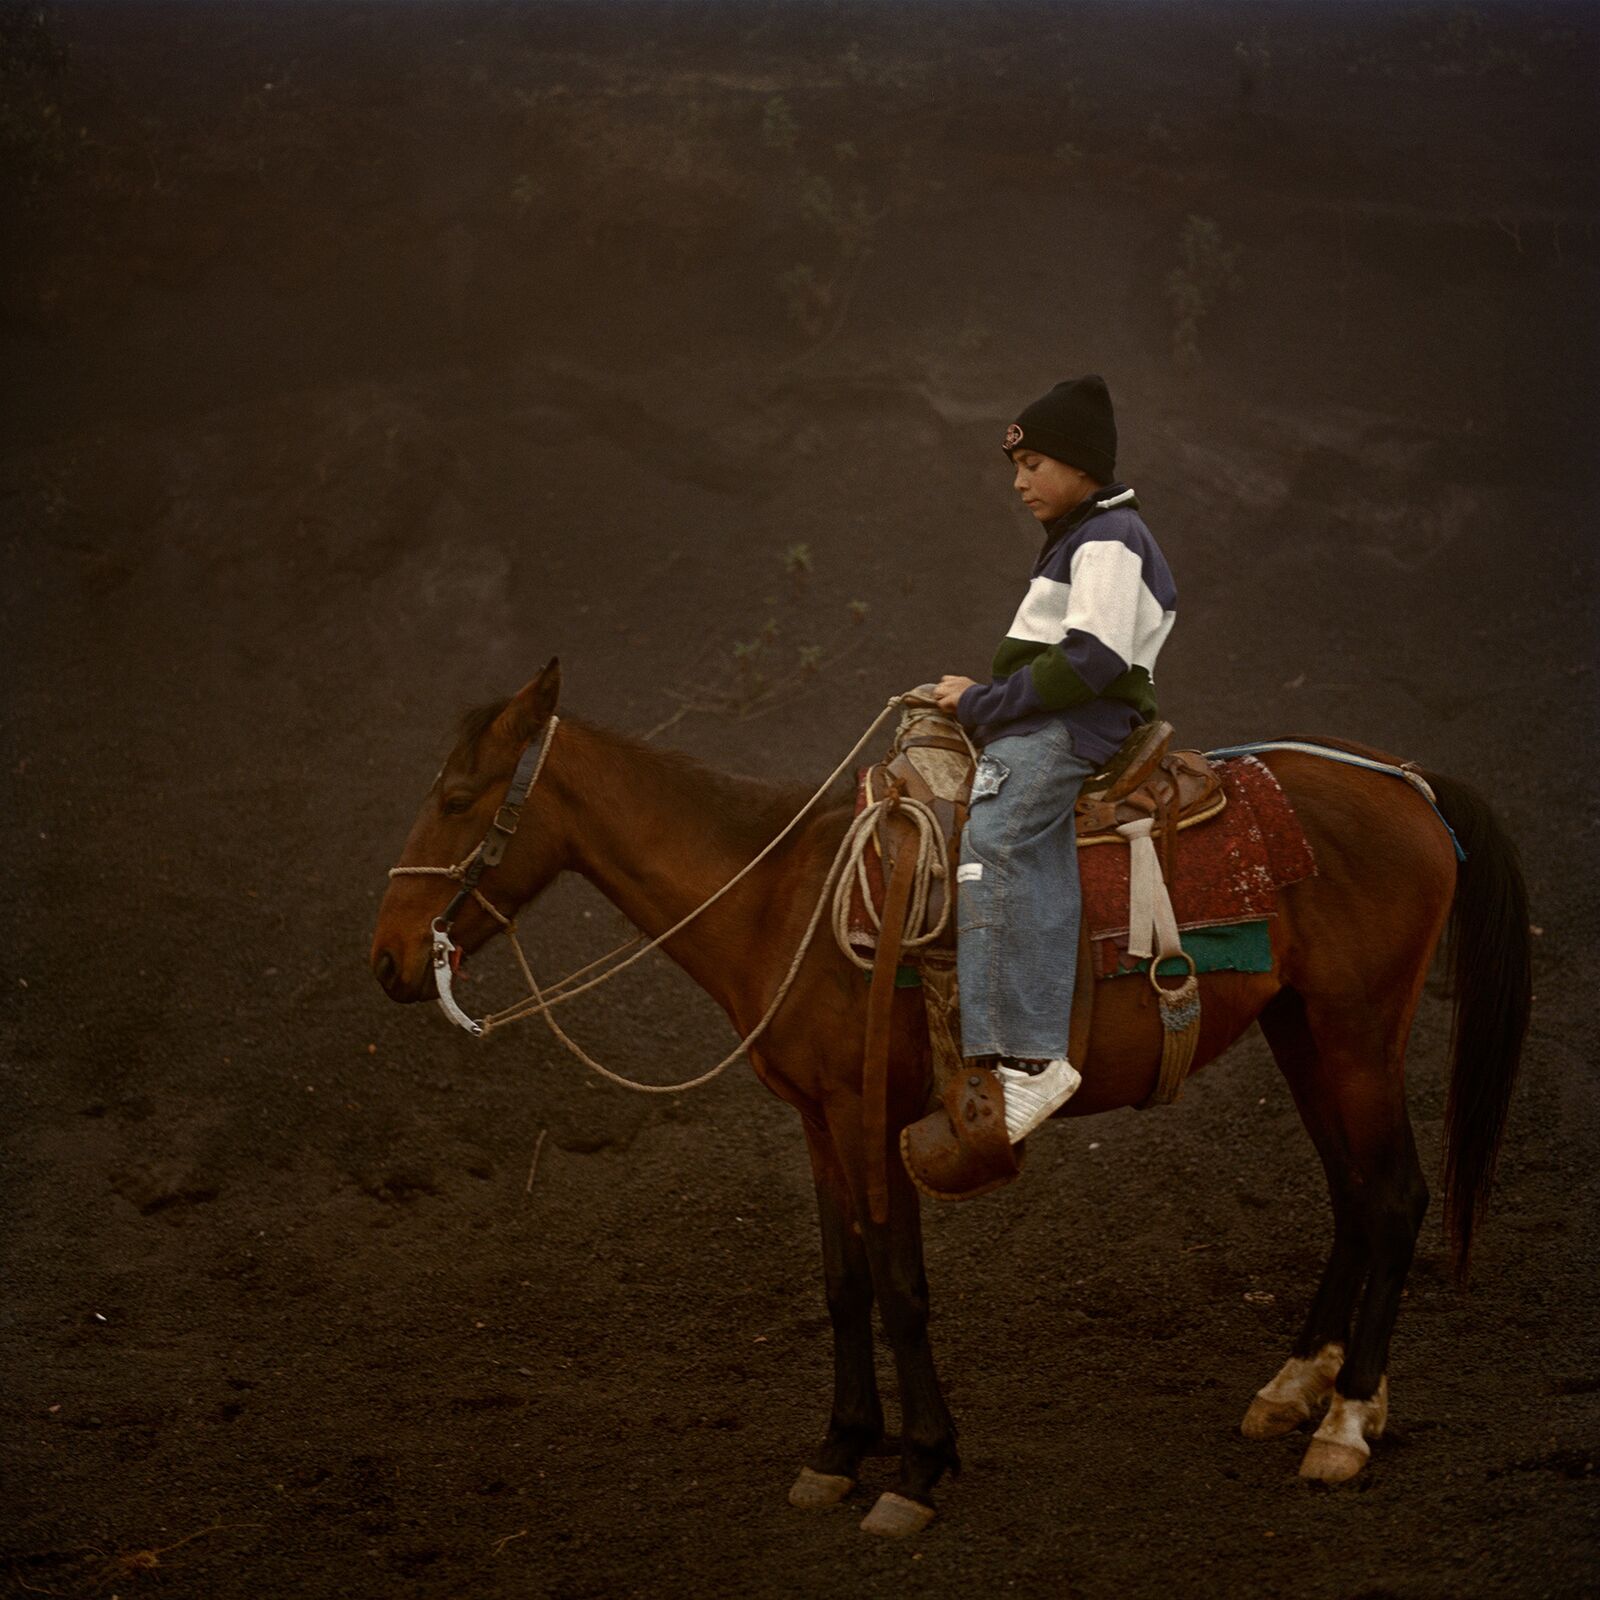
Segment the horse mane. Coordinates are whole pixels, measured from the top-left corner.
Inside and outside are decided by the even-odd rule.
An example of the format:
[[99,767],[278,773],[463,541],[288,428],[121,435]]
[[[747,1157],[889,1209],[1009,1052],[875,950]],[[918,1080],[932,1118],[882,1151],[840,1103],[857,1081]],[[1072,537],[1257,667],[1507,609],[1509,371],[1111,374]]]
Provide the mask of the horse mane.
[[[731,843],[754,851],[765,845],[791,821],[814,792],[812,785],[791,783],[776,784],[754,777],[723,772],[684,752],[659,747],[643,739],[573,717],[563,716],[562,720],[605,745],[639,759],[668,792],[671,801],[700,812]],[[508,698],[467,709],[459,719],[454,755],[475,768],[477,745],[510,703]],[[840,777],[814,809],[813,816],[849,803],[853,794],[853,777]]]

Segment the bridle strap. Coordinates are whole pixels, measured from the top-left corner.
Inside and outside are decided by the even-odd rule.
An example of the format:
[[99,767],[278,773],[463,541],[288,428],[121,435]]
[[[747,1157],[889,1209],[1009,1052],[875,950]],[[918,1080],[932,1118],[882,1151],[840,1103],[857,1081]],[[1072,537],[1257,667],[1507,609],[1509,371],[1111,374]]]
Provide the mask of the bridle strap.
[[523,807],[543,768],[559,719],[554,713],[549,717],[542,739],[536,744],[530,741],[520,753],[507,793],[482,841],[457,868],[442,869],[397,867],[391,870],[391,876],[442,873],[459,879],[460,888],[435,923],[435,927],[447,934],[466,900],[476,897],[506,927],[511,920],[502,916],[476,887],[486,870],[499,864],[518,829]]

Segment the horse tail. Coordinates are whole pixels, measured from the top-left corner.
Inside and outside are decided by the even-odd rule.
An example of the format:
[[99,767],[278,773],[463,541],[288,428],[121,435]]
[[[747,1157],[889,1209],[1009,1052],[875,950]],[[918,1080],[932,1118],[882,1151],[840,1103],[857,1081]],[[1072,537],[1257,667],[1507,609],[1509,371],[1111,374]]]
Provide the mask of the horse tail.
[[1526,888],[1516,848],[1485,801],[1464,783],[1428,772],[1440,808],[1464,851],[1447,931],[1453,1004],[1450,1052],[1452,1064],[1446,1111],[1445,1218],[1452,1242],[1457,1281],[1466,1280],[1474,1228],[1486,1211],[1531,1008],[1532,952]]

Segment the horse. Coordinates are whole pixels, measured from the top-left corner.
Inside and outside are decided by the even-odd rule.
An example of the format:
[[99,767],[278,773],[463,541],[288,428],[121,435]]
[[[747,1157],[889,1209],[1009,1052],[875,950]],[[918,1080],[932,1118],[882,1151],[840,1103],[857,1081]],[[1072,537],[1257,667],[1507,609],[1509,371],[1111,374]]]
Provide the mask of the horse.
[[[1293,751],[1262,758],[1297,811],[1319,870],[1280,892],[1269,972],[1202,975],[1202,1027],[1191,1070],[1208,1065],[1258,1022],[1324,1167],[1334,1222],[1332,1250],[1288,1359],[1251,1402],[1241,1428],[1252,1439],[1285,1435],[1327,1409],[1301,1460],[1301,1475],[1334,1484],[1357,1476],[1387,1420],[1389,1344],[1429,1196],[1407,1113],[1403,1073],[1409,1031],[1437,945],[1446,941],[1454,996],[1443,1199],[1458,1278],[1466,1277],[1474,1231],[1486,1208],[1531,1004],[1531,947],[1526,894],[1515,848],[1482,798],[1461,781],[1426,772],[1438,806],[1396,778]],[[868,1202],[862,1078],[867,983],[829,939],[816,939],[793,974],[793,987],[748,1056],[759,1080],[800,1115],[814,1179],[835,1367],[827,1430],[789,1491],[795,1506],[832,1506],[854,1490],[863,1458],[885,1452],[884,1418],[874,1368],[873,1303],[893,1353],[902,1411],[897,1477],[861,1526],[886,1536],[913,1533],[933,1516],[933,1491],[946,1470],[959,1470],[955,1431],[928,1339],[929,1301],[917,1191],[896,1156],[900,1130],[925,1112],[932,1063],[918,991],[898,990],[891,1019],[886,1219],[874,1221]],[[435,868],[462,861],[487,834],[521,757],[543,738],[542,765],[513,838],[479,885],[490,906],[460,895],[452,933],[464,955],[483,945],[563,871],[581,873],[647,936],[663,934],[732,879],[791,821],[799,801],[782,788],[717,773],[682,755],[556,713],[561,673],[554,659],[513,697],[469,712],[406,840],[400,866]],[[764,1016],[790,966],[851,814],[850,795],[837,792],[723,897],[660,946],[720,1005],[742,1038]],[[1099,984],[1080,1090],[1058,1115],[1085,1116],[1142,1103],[1156,1081],[1162,1030],[1146,984],[1111,980]],[[410,872],[391,877],[370,950],[371,970],[392,1001],[417,1002],[435,995],[430,932],[457,883]]]

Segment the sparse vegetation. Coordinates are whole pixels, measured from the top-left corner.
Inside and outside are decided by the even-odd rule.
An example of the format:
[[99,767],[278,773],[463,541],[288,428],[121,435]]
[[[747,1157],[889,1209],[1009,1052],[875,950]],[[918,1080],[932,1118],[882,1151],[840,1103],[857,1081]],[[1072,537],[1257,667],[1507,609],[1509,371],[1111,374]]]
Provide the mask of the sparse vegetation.
[[795,158],[787,183],[800,224],[817,249],[779,273],[775,281],[788,321],[813,345],[824,343],[842,328],[861,268],[870,255],[873,232],[887,214],[887,206],[875,206],[859,184],[850,184],[849,173],[861,162],[858,147],[851,140],[835,141],[827,148],[834,172],[819,170],[801,155],[801,127],[784,97],[776,96],[765,103],[760,135],[764,146]]
[[60,102],[61,76],[69,56],[51,26],[48,10],[41,4],[8,3],[0,7],[0,168],[10,174],[10,183],[25,192],[33,191],[52,171],[59,169],[83,133],[67,129]]
[[788,581],[787,594],[764,594],[762,600],[780,613],[768,617],[755,634],[718,647],[693,692],[667,691],[678,707],[644,736],[652,739],[694,712],[743,722],[785,705],[810,682],[822,676],[860,644],[871,604],[856,597],[840,608],[814,594],[810,584],[817,564],[810,544],[795,541],[780,552],[776,559]]
[[1240,287],[1237,266],[1243,247],[1225,244],[1217,221],[1191,213],[1187,218],[1179,239],[1180,264],[1169,272],[1165,287],[1172,315],[1172,357],[1177,366],[1193,369],[1201,364],[1200,327],[1218,303]]
[[1535,74],[1532,62],[1524,50],[1507,45],[1497,38],[1486,15],[1476,7],[1461,7],[1451,13],[1422,47],[1422,54],[1429,70],[1440,77],[1482,76],[1508,72],[1530,77]]
[[787,101],[780,95],[775,95],[765,102],[761,128],[761,141],[767,148],[787,152],[794,150],[799,134],[799,126]]
[[1175,135],[1160,113],[1153,115],[1146,127],[1145,135],[1147,143],[1155,150],[1163,155],[1171,155],[1176,153],[1178,145]]
[[1241,107],[1247,109],[1253,104],[1258,93],[1266,81],[1272,64],[1272,52],[1264,31],[1259,31],[1250,39],[1237,41],[1234,47],[1237,101]]
[[810,338],[817,339],[828,325],[834,302],[831,285],[821,282],[813,266],[802,262],[794,265],[778,276],[777,284],[789,320]]
[[1345,70],[1351,75],[1412,80],[1427,78],[1535,77],[1538,72],[1525,46],[1534,36],[1542,43],[1563,43],[1560,29],[1544,29],[1536,37],[1515,8],[1500,8],[1497,16],[1478,6],[1463,5],[1444,12],[1424,7],[1403,35],[1390,38],[1383,49],[1367,49],[1352,58]]

